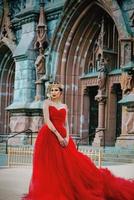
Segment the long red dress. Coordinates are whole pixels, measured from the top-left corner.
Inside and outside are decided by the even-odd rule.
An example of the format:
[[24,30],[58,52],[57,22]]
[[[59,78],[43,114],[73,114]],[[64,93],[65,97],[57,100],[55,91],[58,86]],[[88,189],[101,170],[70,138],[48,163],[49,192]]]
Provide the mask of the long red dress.
[[[105,169],[98,169],[88,157],[79,152],[78,152],[72,139],[69,139],[69,143],[67,147],[62,147],[54,134],[50,130],[46,124],[40,130],[35,144],[33,164],[33,172],[29,188],[29,192],[26,196],[21,199],[26,200],[134,200],[134,182],[119,178],[112,175],[109,170]],[[49,106],[50,119],[56,128],[64,138],[66,135],[66,130],[64,126],[66,114],[66,109],[62,108],[58,110],[55,106]]]

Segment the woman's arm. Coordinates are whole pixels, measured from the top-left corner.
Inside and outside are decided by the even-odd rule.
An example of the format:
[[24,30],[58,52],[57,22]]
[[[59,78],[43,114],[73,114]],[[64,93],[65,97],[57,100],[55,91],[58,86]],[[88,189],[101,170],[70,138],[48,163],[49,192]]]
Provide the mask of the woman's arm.
[[64,143],[65,143],[63,138],[57,130],[51,121],[49,115],[49,107],[50,103],[49,100],[45,100],[43,107],[43,113],[45,124],[47,124],[47,125],[51,131],[55,134],[59,141],[62,146],[66,146],[65,145]]
[[66,104],[66,116],[65,125],[67,133],[65,140],[66,142],[66,147],[68,145],[69,139],[69,129],[68,116],[68,109]]

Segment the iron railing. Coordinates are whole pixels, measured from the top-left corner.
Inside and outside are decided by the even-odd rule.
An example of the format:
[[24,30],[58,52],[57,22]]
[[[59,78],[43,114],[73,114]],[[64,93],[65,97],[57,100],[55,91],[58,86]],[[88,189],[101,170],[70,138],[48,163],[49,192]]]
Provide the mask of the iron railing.
[[[19,166],[17,167],[27,166],[31,166],[32,163],[33,149],[32,147],[26,145],[10,146],[8,145],[8,141],[12,138],[24,133],[29,136],[30,134],[30,145],[32,145],[33,141],[33,133],[31,129],[27,129],[20,132],[17,132],[12,135],[8,136],[1,140],[1,142],[6,142],[6,153],[8,157],[8,166],[12,167]],[[77,148],[79,152],[81,152],[89,157],[96,165],[100,167],[102,164],[103,157],[103,153],[101,149],[96,149],[98,150],[82,147],[84,146],[79,147],[81,142],[86,139],[89,139],[89,137],[92,137],[96,134],[94,133],[93,133],[89,135],[89,136],[81,138],[76,137],[75,139]],[[100,131],[99,129],[98,133]]]
[[[74,137],[75,142],[77,147],[77,151],[79,148],[79,146],[82,141],[86,139],[88,139],[88,140],[94,136],[95,136],[95,134],[101,131],[102,131],[102,130],[98,130],[96,131],[93,133],[92,133],[89,135],[85,137],[79,138],[81,137]],[[105,150],[105,130],[103,130],[104,136],[103,134],[103,147]],[[72,137],[73,139],[73,136]]]
[[14,134],[12,135],[6,135],[6,136],[4,135],[0,135],[0,143],[5,143],[6,145],[6,154],[8,154],[8,147],[9,145],[8,144],[10,139],[22,134],[26,134],[26,136],[29,136],[30,134],[30,143],[32,146],[33,142],[33,133],[35,133],[37,132],[33,132],[31,129],[27,129],[19,132],[14,132]]

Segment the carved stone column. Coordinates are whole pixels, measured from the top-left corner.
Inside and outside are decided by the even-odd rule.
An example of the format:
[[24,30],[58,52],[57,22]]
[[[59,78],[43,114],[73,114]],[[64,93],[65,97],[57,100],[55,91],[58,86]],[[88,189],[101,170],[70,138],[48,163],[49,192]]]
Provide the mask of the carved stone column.
[[[14,57],[16,62],[15,79],[14,99],[12,104],[6,109],[11,112],[10,125],[10,129],[12,133],[17,132],[23,131],[26,129],[31,129],[34,133],[38,131],[43,122],[42,104],[43,104],[44,97],[42,97],[44,93],[44,81],[42,81],[44,75],[46,71],[45,68],[45,60],[44,51],[46,47],[46,26],[44,16],[44,5],[42,2],[40,9],[39,22],[37,26],[37,33],[35,30],[36,21],[37,17],[37,9],[33,14],[32,7],[32,3],[35,0],[30,0],[23,12],[17,14],[18,18],[22,18],[25,23],[22,23],[22,31],[21,38],[14,53]],[[36,41],[35,45],[38,51],[37,61],[35,51],[33,45],[33,41]],[[39,76],[35,78],[35,66],[39,68]],[[36,83],[36,95],[35,92],[35,81]],[[35,59],[37,64],[35,65]],[[36,33],[37,36],[35,40]],[[36,137],[36,134],[33,135]]]
[[38,55],[35,62],[36,76],[36,82],[35,80],[36,90],[35,99],[31,104],[32,111],[34,116],[32,119],[30,126],[31,126],[31,129],[38,130],[36,129],[40,127],[37,125],[41,125],[42,122],[43,124],[43,116],[38,116],[38,113],[42,113],[43,102],[45,97],[45,84],[48,80],[48,76],[46,62],[46,53],[48,45],[47,30],[47,26],[45,16],[44,5],[44,1],[42,0],[40,2],[40,9],[39,20],[37,26],[35,42],[34,47],[37,51]]
[[44,5],[43,1],[41,1],[40,6],[40,12],[39,21],[37,27],[37,33],[36,37],[35,48],[38,50],[39,54],[35,62],[36,74],[36,83],[35,81],[36,87],[36,94],[35,99],[36,101],[40,100],[44,100],[42,98],[45,94],[45,92],[43,90],[44,85],[43,85],[48,79],[47,74],[47,70],[45,56],[45,52],[48,46],[47,29],[46,20],[45,18]]
[[0,41],[2,41],[8,46],[10,46],[10,48],[13,52],[15,50],[16,46],[16,39],[15,35],[13,31],[13,26],[11,20],[11,16],[9,6],[9,4],[8,0],[4,0],[6,1],[3,1],[3,12],[0,17]]
[[106,77],[107,79],[106,73],[106,69],[104,59],[102,58],[99,68],[98,83],[98,88],[99,86],[98,93],[95,98],[98,102],[98,128],[96,130],[96,134],[93,142],[93,146],[105,146],[105,109],[106,93]]
[[104,96],[100,95],[98,95],[94,98],[98,101],[98,126],[96,130],[96,134],[92,145],[95,146],[104,146],[105,144],[105,108],[106,96],[102,95]]
[[96,99],[98,100],[99,104],[99,118],[98,125],[98,129],[103,129],[104,128],[105,120],[105,98],[103,97],[104,98],[100,97],[102,98],[97,97]]

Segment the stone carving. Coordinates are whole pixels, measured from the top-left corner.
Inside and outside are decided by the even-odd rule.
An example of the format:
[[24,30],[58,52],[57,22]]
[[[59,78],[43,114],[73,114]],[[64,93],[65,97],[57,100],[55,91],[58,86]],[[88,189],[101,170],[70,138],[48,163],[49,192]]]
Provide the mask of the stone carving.
[[9,8],[8,1],[6,0],[4,2],[4,14],[2,20],[2,24],[0,34],[0,39],[3,40],[5,39],[6,41],[7,39],[13,42],[17,41],[16,40],[15,36],[12,29],[13,28],[12,25],[10,18],[11,16],[9,10]]
[[35,116],[31,118],[30,123],[30,129],[34,132],[38,132],[42,125],[43,125],[43,121],[44,121],[43,117],[39,116]]
[[40,13],[39,20],[37,27],[37,33],[36,38],[35,47],[39,52],[39,56],[37,58],[35,63],[37,75],[37,80],[39,80],[42,76],[46,74],[45,57],[45,55],[44,54],[47,49],[48,45],[47,31],[47,27],[45,17],[44,7],[44,3],[41,3],[40,9]]
[[94,49],[95,53],[95,55],[97,70],[99,68],[101,64],[101,60],[103,59],[103,43],[104,33],[105,35],[104,30],[104,19],[102,19],[101,25],[101,29],[97,40],[96,41]]
[[97,71],[99,72],[97,81],[99,89],[98,88],[98,93],[96,97],[96,99],[102,99],[102,96],[105,96],[106,80],[106,65],[107,61],[105,60],[103,56],[104,56],[103,53],[103,45],[104,29],[104,19],[102,19],[101,30],[99,35],[98,40],[96,44],[97,45],[96,48],[96,61]]
[[124,46],[124,65],[126,65],[129,61],[130,63],[131,57],[131,48],[130,44],[126,43]]
[[25,9],[26,7],[26,0],[21,0],[21,9]]
[[11,117],[10,120],[10,128],[12,133],[15,132],[19,132],[25,130],[29,128],[29,117],[23,116],[25,117],[19,116],[17,117]]
[[44,90],[43,81],[44,81],[48,80],[47,76],[46,61],[46,57],[44,57],[48,55],[46,53],[48,45],[47,31],[47,27],[45,17],[44,6],[44,2],[41,1],[40,6],[40,10],[39,21],[37,27],[37,33],[35,43],[35,47],[39,52],[39,56],[38,54],[37,58],[35,62],[36,72],[36,93],[35,100],[38,101],[43,99],[44,97]]
[[95,78],[90,78],[92,79],[87,79],[83,80],[83,84],[86,86],[96,86],[97,84],[97,79]]
[[93,50],[90,55],[89,61],[89,65],[85,68],[85,74],[91,73],[92,72],[97,71],[101,64],[101,62],[103,58],[103,46],[104,30],[104,19],[102,19],[101,24],[97,25],[100,27],[100,32],[97,39],[96,40],[94,45],[93,46]]
[[100,64],[100,63],[103,53],[102,40],[101,42],[102,38],[102,33],[100,33],[100,34],[97,41],[96,41],[94,49],[95,53],[94,51],[95,54],[96,62],[97,68]]
[[133,112],[129,112],[128,118],[126,122],[125,123],[126,132],[129,134],[129,133],[133,133],[134,135],[134,122],[133,124],[134,120],[134,113]]
[[18,13],[22,11],[20,10],[26,6],[26,0],[10,0],[9,3],[10,10],[12,18],[14,18],[17,13],[18,15]]
[[130,92],[133,86],[132,85],[132,77],[133,79],[132,74],[130,74],[123,72],[125,73],[122,73],[120,80],[121,86],[122,91],[123,89],[123,94],[126,94]]
[[46,42],[47,35],[46,31],[47,31],[46,25],[45,24],[43,28],[42,26],[41,28],[42,24],[39,24],[37,30],[37,37],[36,44],[35,44],[37,48],[45,48],[47,45],[47,40]]
[[38,81],[45,73],[46,75],[45,61],[44,50],[41,46],[41,48],[39,48],[39,55],[36,60],[35,62],[36,70],[37,77]]
[[99,74],[98,77],[98,81],[97,81],[99,89],[98,91],[98,95],[105,95],[106,81],[106,69],[104,61],[104,59],[100,66],[98,70]]
[[132,27],[134,27],[134,12],[133,12],[130,18],[131,26]]

